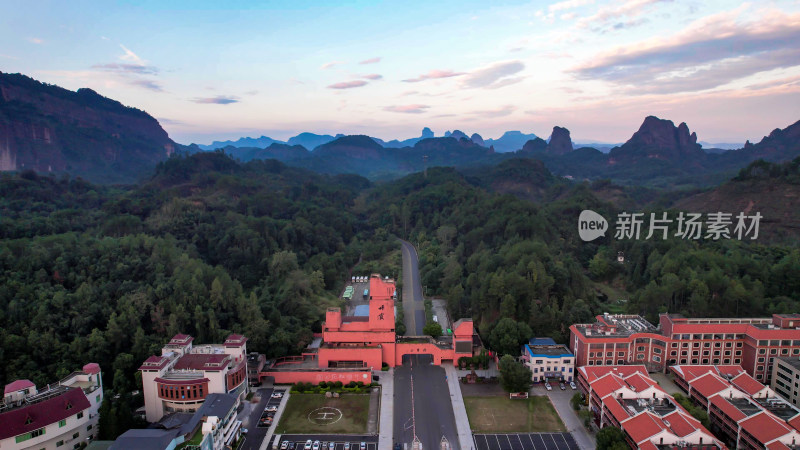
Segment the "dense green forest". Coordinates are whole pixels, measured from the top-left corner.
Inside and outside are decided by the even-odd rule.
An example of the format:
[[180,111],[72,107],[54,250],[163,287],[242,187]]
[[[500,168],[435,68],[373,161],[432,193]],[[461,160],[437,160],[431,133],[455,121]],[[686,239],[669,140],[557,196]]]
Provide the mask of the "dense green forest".
[[[570,323],[589,321],[601,311],[642,313],[653,321],[660,310],[696,315],[762,315],[774,312],[797,312],[800,300],[800,251],[792,245],[670,240],[581,242],[574,228],[579,211],[589,208],[611,218],[618,211],[593,194],[593,186],[536,176],[544,185],[540,202],[492,192],[485,183],[448,168],[435,168],[378,186],[357,175],[321,175],[274,161],[236,162],[224,154],[212,152],[173,158],[159,165],[150,180],[135,186],[102,186],[64,177],[43,176],[30,172],[0,175],[0,362],[0,384],[25,377],[39,384],[51,382],[90,361],[101,363],[108,387],[122,394],[135,389],[137,365],[177,332],[190,333],[200,342],[218,342],[232,331],[249,337],[248,349],[271,357],[297,353],[319,329],[326,307],[334,305],[350,269],[363,260],[360,270],[381,270],[385,260],[390,271],[397,267],[397,237],[407,238],[419,247],[421,276],[429,292],[446,298],[452,317],[473,317],[486,343],[505,352],[531,335],[545,335],[565,343]],[[627,302],[619,303],[608,292],[625,293]],[[104,407],[118,411],[129,409],[129,402]],[[625,264],[615,262],[620,250],[626,254]]]

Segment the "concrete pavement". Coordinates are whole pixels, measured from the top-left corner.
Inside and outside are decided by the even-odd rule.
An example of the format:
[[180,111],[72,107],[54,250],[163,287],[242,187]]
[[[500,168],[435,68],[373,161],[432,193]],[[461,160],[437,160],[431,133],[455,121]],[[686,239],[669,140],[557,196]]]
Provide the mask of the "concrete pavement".
[[273,425],[269,427],[267,434],[262,443],[260,450],[267,450],[269,443],[273,437],[274,431],[280,422],[280,420],[288,402],[291,394],[288,386],[284,392],[283,398],[274,417]]
[[559,390],[557,383],[552,391],[546,391],[543,385],[534,386],[531,390],[531,395],[547,395],[567,429],[573,436],[581,449],[590,450],[596,448],[596,440],[583,425],[582,421],[570,404],[570,400],[574,394],[581,391],[569,389],[564,391]]
[[443,365],[445,369],[449,391],[457,429],[460,448],[463,450],[472,450],[474,448],[471,430],[463,399],[462,393],[460,388],[458,375],[454,365],[445,362]]
[[380,377],[381,391],[381,399],[379,423],[379,434],[378,449],[384,449],[392,448],[394,439],[394,430],[393,426],[394,414],[393,398],[394,396],[394,367],[385,372],[381,371],[373,372]]

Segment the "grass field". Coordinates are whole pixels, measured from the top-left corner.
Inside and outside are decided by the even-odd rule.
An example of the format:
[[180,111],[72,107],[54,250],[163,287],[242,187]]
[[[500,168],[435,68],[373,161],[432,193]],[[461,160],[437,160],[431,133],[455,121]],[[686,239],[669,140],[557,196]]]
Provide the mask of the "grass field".
[[[292,394],[289,399],[286,408],[276,429],[276,433],[336,433],[363,434],[367,432],[367,423],[369,415],[369,394],[345,394],[338,398],[327,398],[322,394]],[[338,421],[328,424],[317,424],[309,420],[309,415],[316,410],[324,407],[336,408],[341,411],[342,417]]]
[[526,400],[521,399],[511,400],[506,396],[498,397],[463,397],[471,428],[475,432],[561,432],[566,431],[565,427],[547,396],[533,396]]

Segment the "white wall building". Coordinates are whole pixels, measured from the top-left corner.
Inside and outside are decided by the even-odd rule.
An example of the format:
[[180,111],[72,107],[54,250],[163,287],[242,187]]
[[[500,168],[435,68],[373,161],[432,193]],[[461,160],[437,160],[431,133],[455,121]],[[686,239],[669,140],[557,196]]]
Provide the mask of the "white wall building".
[[246,337],[234,334],[228,336],[223,344],[193,346],[193,337],[179,333],[163,348],[161,356],[150,356],[140,367],[142,378],[146,417],[147,422],[157,422],[166,414],[172,412],[184,412],[193,413],[199,409],[207,395],[213,393],[230,393],[242,397],[247,392],[247,378]]
[[568,382],[575,381],[574,365],[575,361],[574,356],[565,345],[556,344],[551,338],[535,338],[530,340],[530,344],[525,344],[522,348],[521,360],[532,371],[532,381],[536,382],[553,381],[561,381]]
[[103,393],[100,366],[95,363],[88,363],[80,371],[74,372],[59,382],[39,389],[29,380],[17,380],[5,386],[3,400],[0,404],[0,449],[10,449],[14,450],[31,449],[61,450],[79,448],[82,443],[92,440],[97,436],[98,412],[103,399]]

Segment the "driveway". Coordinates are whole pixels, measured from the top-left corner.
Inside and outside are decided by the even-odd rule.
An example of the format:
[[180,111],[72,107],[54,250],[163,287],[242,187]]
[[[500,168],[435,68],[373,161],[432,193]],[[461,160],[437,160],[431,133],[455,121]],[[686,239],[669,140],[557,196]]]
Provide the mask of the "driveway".
[[552,391],[547,391],[542,383],[533,387],[530,391],[532,395],[547,395],[551,401],[566,427],[568,432],[572,433],[577,443],[581,449],[590,450],[596,448],[596,440],[583,425],[581,420],[574,409],[570,406],[570,400],[574,394],[581,391],[567,388],[563,391],[559,389],[558,384],[553,384],[554,388]]

